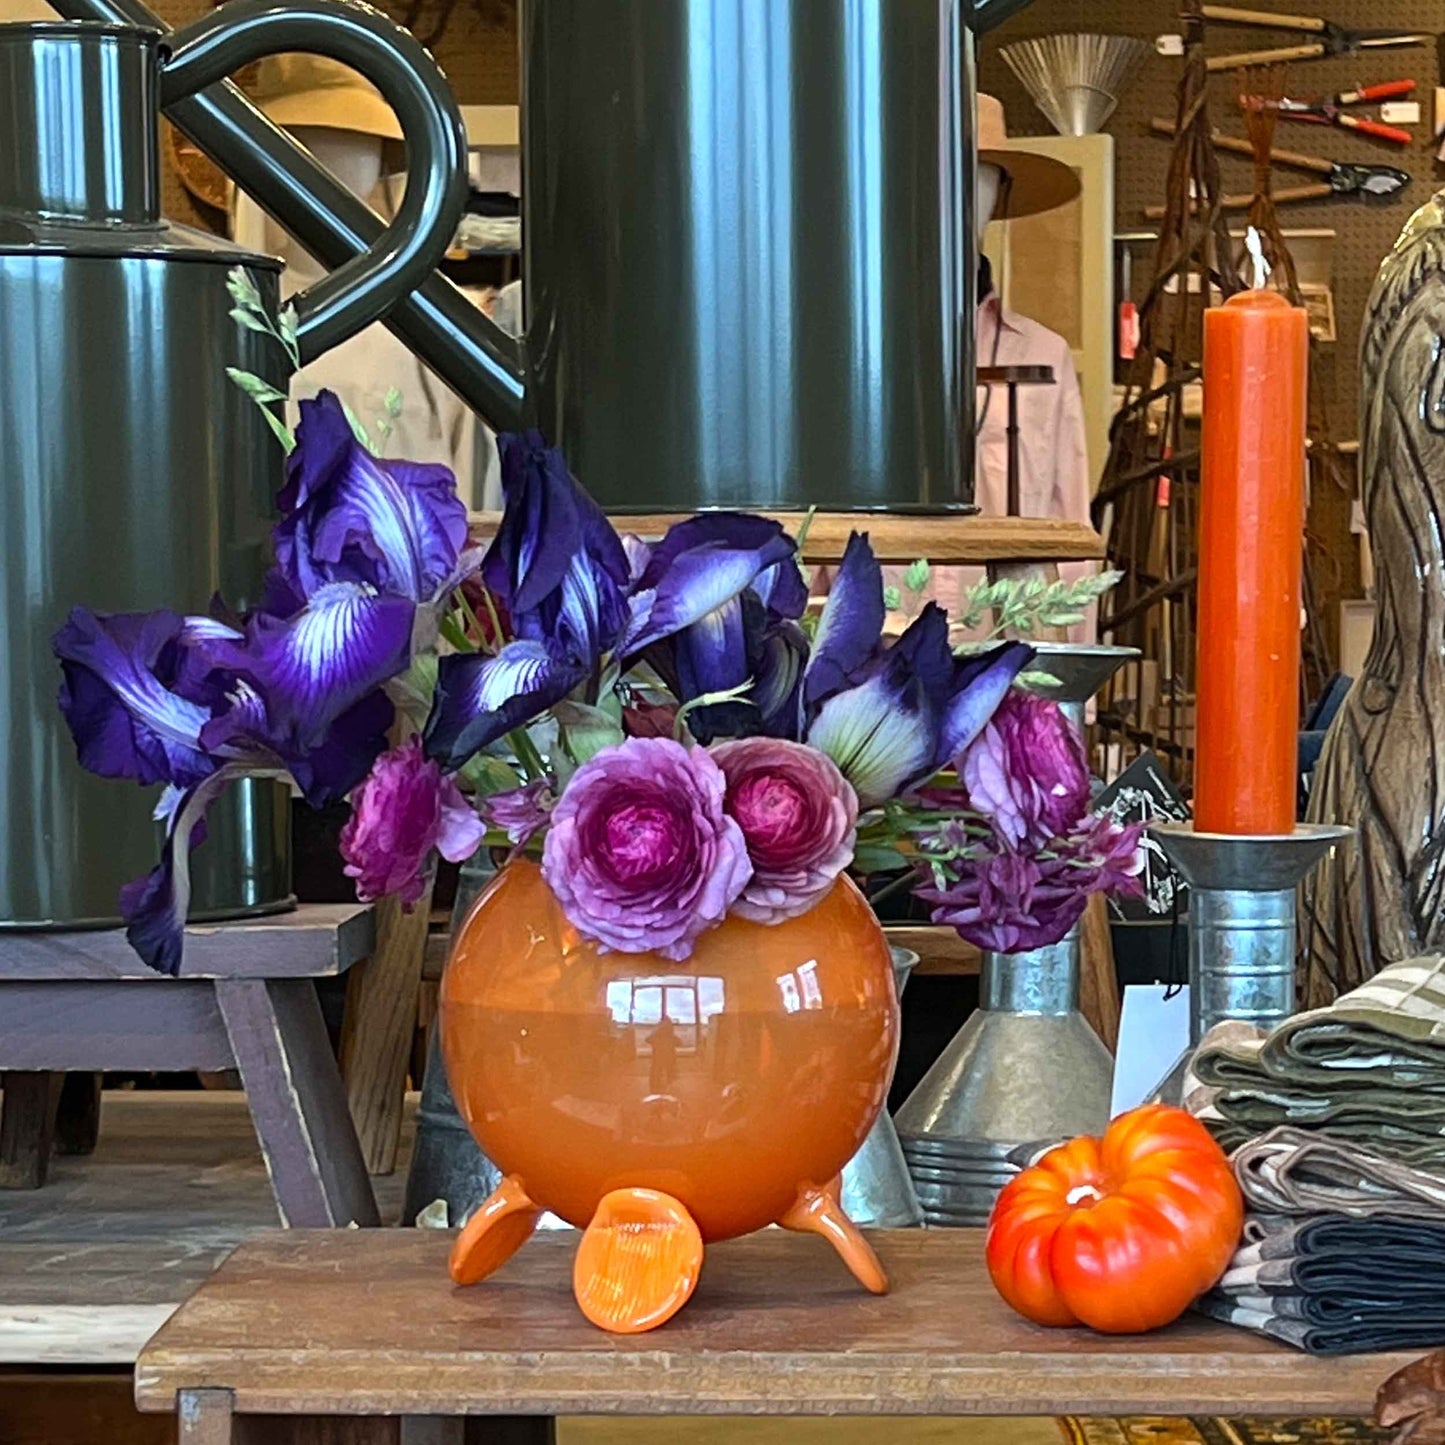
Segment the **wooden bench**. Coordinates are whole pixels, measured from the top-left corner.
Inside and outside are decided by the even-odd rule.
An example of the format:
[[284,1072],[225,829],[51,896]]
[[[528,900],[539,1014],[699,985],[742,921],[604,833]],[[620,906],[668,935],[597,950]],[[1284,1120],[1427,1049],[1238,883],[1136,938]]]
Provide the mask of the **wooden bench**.
[[283,1223],[300,1228],[378,1224],[377,1208],[316,994],[315,980],[344,973],[372,952],[375,930],[369,906],[306,905],[289,914],[236,922],[191,925],[187,930],[184,973],[174,980],[157,974],[138,961],[121,931],[0,933],[0,1082],[0,1185],[35,1189],[44,1181],[62,1075],[113,1070],[239,1070]]
[[538,1236],[489,1282],[466,1290],[452,1287],[444,1267],[453,1236],[444,1230],[262,1234],[241,1245],[149,1342],[136,1363],[136,1399],[142,1411],[177,1411],[180,1445],[410,1445],[421,1438],[436,1445],[552,1445],[559,1415],[1225,1415],[1369,1415],[1377,1387],[1409,1359],[1399,1354],[1316,1360],[1250,1333],[1193,1316],[1148,1337],[1114,1337],[1031,1326],[999,1301],[985,1273],[981,1231],[903,1231],[872,1235],[893,1287],[883,1298],[861,1292],[822,1241],[771,1230],[710,1249],[698,1293],[678,1316],[658,1331],[630,1338],[603,1334],[581,1319],[571,1293],[574,1236]]

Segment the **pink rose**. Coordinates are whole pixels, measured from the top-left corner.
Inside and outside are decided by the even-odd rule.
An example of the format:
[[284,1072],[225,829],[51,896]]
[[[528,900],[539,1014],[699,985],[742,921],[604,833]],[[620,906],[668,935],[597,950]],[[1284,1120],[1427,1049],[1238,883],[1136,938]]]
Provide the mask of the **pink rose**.
[[711,751],[727,778],[726,810],[742,829],[754,873],[733,909],[740,917],[772,925],[807,912],[825,897],[839,876],[852,862],[859,804],[855,791],[829,757],[812,748],[788,741],[757,737],[722,743]]
[[434,849],[450,861],[459,862],[471,856],[485,836],[485,826],[450,777],[444,776],[436,762],[425,759],[420,738],[415,737],[378,757],[369,775],[351,795],[352,814],[339,835],[346,875],[356,880],[357,897],[365,903],[395,893],[408,912],[425,891]]

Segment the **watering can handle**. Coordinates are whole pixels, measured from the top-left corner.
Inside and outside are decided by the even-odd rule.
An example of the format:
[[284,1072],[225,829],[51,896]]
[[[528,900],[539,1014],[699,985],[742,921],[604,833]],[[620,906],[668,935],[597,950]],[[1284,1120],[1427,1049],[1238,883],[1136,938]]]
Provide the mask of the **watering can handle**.
[[330,0],[231,0],[227,4],[168,38],[161,84],[163,107],[197,93],[263,56],[294,51],[316,53],[351,66],[375,84],[397,115],[409,150],[405,193],[396,214],[371,247],[295,297],[301,365],[356,334],[421,285],[441,261],[463,213],[468,192],[465,131],[456,103],[436,63],[409,33],[369,6]]

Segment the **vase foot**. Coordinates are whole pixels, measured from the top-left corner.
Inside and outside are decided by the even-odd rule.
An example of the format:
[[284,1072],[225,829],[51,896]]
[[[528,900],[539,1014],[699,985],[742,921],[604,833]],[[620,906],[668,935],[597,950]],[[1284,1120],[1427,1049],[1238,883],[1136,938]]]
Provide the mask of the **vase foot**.
[[793,1206],[778,1221],[780,1226],[791,1231],[817,1234],[828,1240],[858,1282],[875,1295],[886,1293],[888,1289],[887,1277],[872,1247],[843,1209],[840,1201],[841,1179],[836,1179],[827,1186],[804,1188]]
[[458,1285],[476,1284],[502,1266],[532,1236],[543,1212],[528,1196],[520,1180],[510,1174],[477,1209],[459,1235],[451,1252],[448,1268],[452,1279]]
[[651,1189],[626,1188],[605,1195],[583,1235],[574,1263],[574,1295],[584,1316],[597,1327],[619,1334],[639,1334],[665,1323],[686,1303],[696,1288],[705,1250],[699,1229],[686,1207],[670,1195]]

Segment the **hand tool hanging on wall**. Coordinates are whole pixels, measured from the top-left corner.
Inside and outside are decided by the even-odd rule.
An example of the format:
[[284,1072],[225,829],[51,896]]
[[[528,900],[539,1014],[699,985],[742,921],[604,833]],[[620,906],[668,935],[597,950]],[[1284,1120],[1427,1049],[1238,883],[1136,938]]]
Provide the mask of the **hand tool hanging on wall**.
[[1226,26],[1295,32],[1303,38],[1296,45],[1211,57],[1207,60],[1207,71],[1214,73],[1246,67],[1317,59],[1369,50],[1407,48],[1429,43],[1435,37],[1427,34],[1401,32],[1398,28],[1367,30],[1349,30],[1322,18],[1284,13],[1255,11],[1205,4],[1200,11],[1206,21]]
[[1410,131],[1372,118],[1355,115],[1345,108],[1399,98],[1411,94],[1415,88],[1414,80],[1400,80],[1342,93],[1332,99],[1302,101],[1285,97],[1278,102],[1278,108],[1282,119],[1338,126],[1371,138],[1406,146],[1412,143],[1414,137]]
[[[1271,159],[1275,165],[1312,172],[1325,178],[1320,184],[1275,190],[1273,198],[1277,205],[1350,196],[1376,203],[1389,201],[1403,191],[1411,182],[1410,174],[1396,167],[1384,165],[1361,165],[1332,161],[1301,153],[1276,148],[1271,150]],[[1254,152],[1248,140],[1214,131],[1210,139],[1217,149],[1252,157]],[[1251,197],[1247,195],[1226,195],[1220,203],[1227,210],[1247,210]],[[1167,119],[1153,118],[1150,129],[1161,136],[1174,137],[1175,125]],[[1152,207],[1145,210],[1148,219],[1160,219],[1163,208]]]

